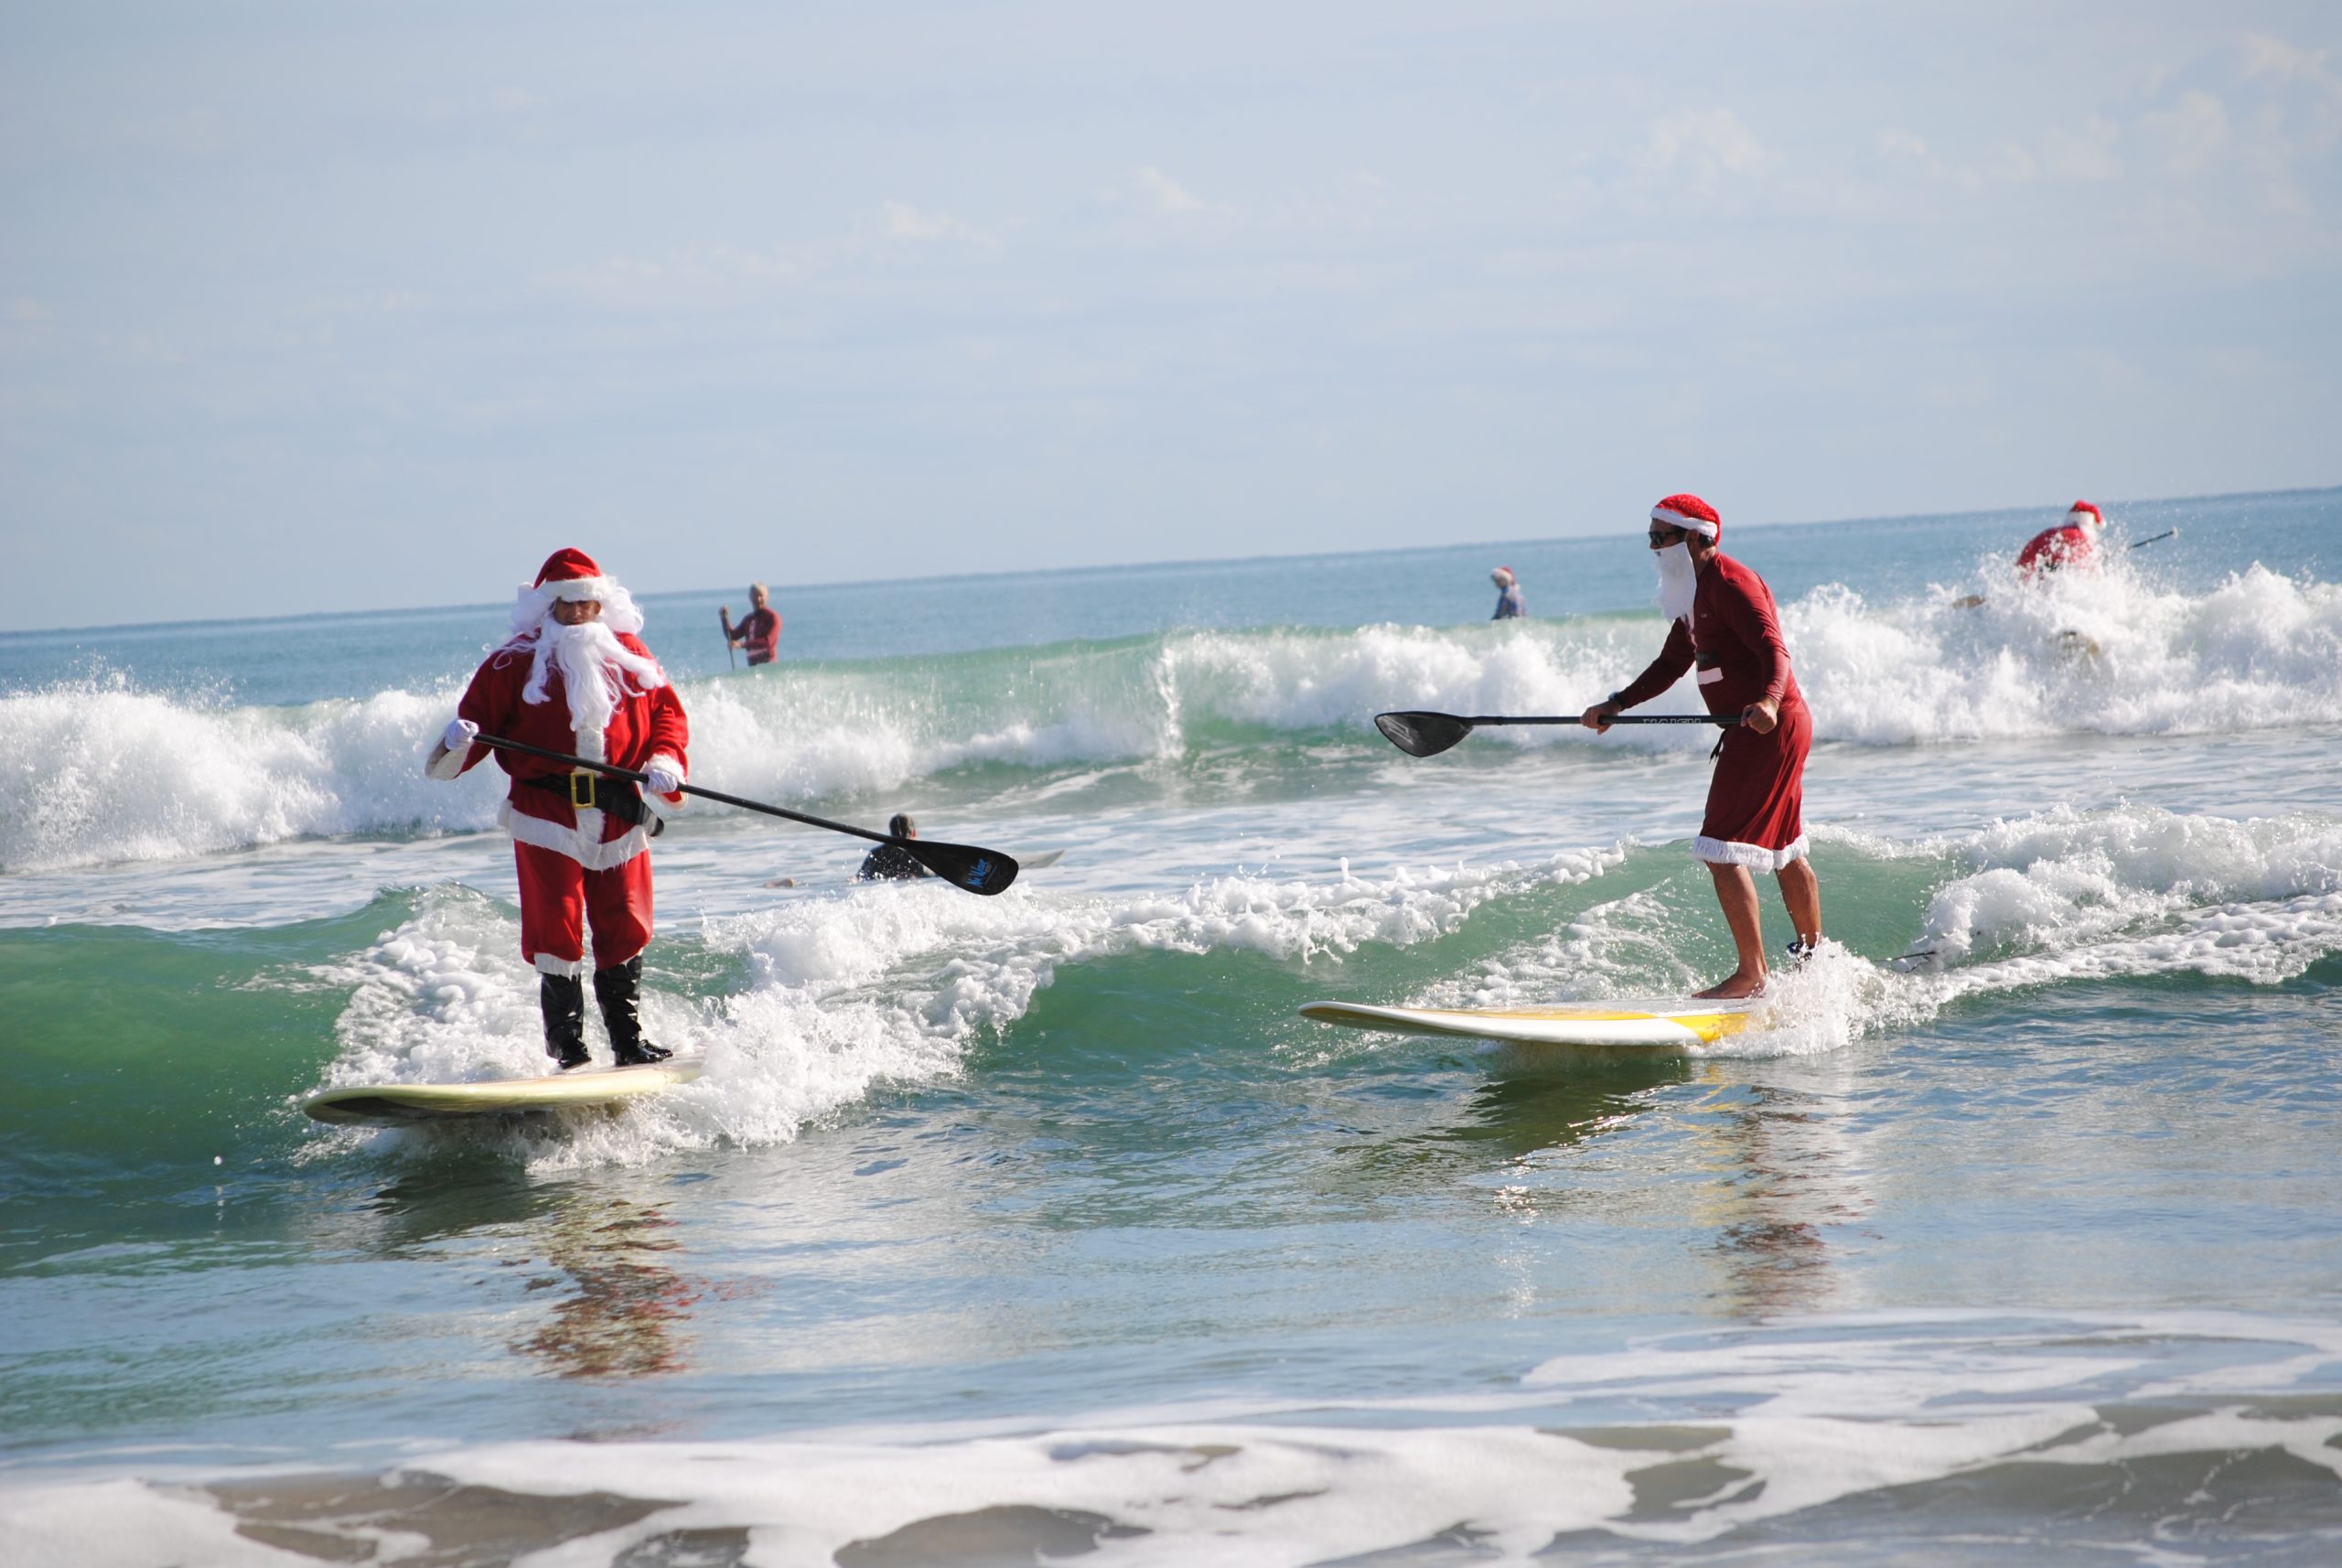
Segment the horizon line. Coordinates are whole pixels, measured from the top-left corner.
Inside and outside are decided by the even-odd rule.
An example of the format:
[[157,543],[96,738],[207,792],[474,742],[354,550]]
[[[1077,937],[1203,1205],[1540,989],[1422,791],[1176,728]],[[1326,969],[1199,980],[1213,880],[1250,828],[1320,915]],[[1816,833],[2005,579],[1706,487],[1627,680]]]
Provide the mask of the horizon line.
[[[782,589],[873,586],[886,584],[922,585],[963,581],[992,581],[1022,576],[1128,572],[1316,559],[1334,560],[1475,548],[1488,549],[1602,536],[1588,533],[1341,551],[1267,552],[1248,555],[1180,558],[902,576],[826,579],[767,585],[776,598]],[[395,606],[374,609],[328,609],[285,614],[85,624],[0,630],[0,639],[67,634],[386,617],[503,607],[503,601],[463,601],[443,604]],[[1989,517],[2041,510],[2039,504],[1947,512],[1922,512],[1745,523],[1735,527],[1755,531],[1830,527],[1858,523],[1900,524],[1926,521]],[[2342,491],[2342,484],[2120,499],[2106,503],[2113,507],[2261,499]],[[728,591],[724,588],[700,587],[645,592],[635,596],[640,603]]]

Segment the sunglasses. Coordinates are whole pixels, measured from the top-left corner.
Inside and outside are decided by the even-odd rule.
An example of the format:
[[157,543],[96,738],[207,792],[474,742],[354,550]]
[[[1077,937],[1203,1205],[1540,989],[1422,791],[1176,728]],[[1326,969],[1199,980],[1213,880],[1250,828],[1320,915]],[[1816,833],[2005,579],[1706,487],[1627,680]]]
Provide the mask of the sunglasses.
[[1649,548],[1656,550],[1669,547],[1690,537],[1690,531],[1681,527],[1652,528],[1649,532]]

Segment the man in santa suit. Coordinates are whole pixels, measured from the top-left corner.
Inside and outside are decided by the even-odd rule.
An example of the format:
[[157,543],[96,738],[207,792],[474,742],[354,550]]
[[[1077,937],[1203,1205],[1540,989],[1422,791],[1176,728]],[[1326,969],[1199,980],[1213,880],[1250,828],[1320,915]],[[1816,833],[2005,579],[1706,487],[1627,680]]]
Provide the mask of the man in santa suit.
[[2016,564],[2021,574],[2027,578],[2068,566],[2097,568],[2098,542],[2105,526],[2099,507],[2086,500],[2076,500],[2060,523],[2036,534],[2023,549]]
[[580,550],[564,548],[547,558],[533,585],[521,589],[512,616],[512,636],[479,666],[425,769],[433,779],[452,779],[492,754],[474,737],[486,734],[648,774],[650,799],[631,783],[510,752],[493,753],[511,781],[499,820],[513,833],[521,897],[522,954],[538,969],[547,1052],[564,1070],[589,1061],[584,1039],[585,931],[591,923],[596,996],[619,1066],[650,1064],[671,1054],[643,1040],[639,1008],[641,957],[652,930],[652,881],[648,848],[665,811],[682,804],[689,731],[683,709],[658,661],[639,637],[644,618],[625,589]]
[[1662,651],[1634,682],[1581,715],[1586,726],[1604,731],[1620,712],[1660,695],[1696,666],[1699,690],[1711,714],[1740,715],[1741,723],[1724,731],[1694,854],[1707,865],[1735,945],[1739,965],[1732,975],[1698,995],[1735,999],[1761,993],[1767,973],[1754,870],[1774,872],[1798,938],[1792,951],[1809,952],[1821,936],[1819,886],[1801,820],[1802,775],[1810,744],[1811,718],[1793,674],[1770,592],[1756,572],[1720,553],[1721,516],[1697,496],[1674,494],[1652,508],[1648,539],[1660,570],[1662,608],[1671,622]]

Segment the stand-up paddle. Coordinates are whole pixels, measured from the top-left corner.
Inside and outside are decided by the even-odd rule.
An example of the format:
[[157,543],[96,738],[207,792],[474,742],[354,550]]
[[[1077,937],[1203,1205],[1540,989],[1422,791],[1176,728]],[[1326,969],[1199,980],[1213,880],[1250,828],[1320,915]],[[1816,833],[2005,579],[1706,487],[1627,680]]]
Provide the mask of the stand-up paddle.
[[[1377,714],[1374,723],[1382,735],[1401,750],[1419,758],[1434,756],[1451,748],[1478,726],[1578,725],[1583,722],[1579,716],[1456,715],[1434,712],[1403,711]],[[1612,725],[1733,725],[1742,723],[1742,715],[1692,714],[1617,715],[1609,720]]]
[[[682,793],[877,843],[897,845],[935,875],[968,891],[986,897],[1004,891],[1018,876],[1018,863],[1011,856],[986,849],[923,839],[905,839],[684,783]],[[474,737],[478,745],[530,756],[642,785],[648,782],[647,774],[483,734]]]
[[2126,553],[2165,539],[2175,537],[2179,531],[2175,527],[2158,534],[2129,543],[2126,547]]
[[736,671],[737,663],[733,639],[733,628],[729,618],[728,607],[719,607],[719,618],[727,651],[727,660],[731,669]]

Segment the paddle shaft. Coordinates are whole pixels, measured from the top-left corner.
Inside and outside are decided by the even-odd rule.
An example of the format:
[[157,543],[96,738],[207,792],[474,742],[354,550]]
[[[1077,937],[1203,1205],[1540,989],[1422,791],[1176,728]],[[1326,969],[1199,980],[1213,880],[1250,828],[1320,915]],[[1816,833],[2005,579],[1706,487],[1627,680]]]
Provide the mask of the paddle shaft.
[[733,639],[733,628],[728,615],[728,609],[719,607],[719,618],[725,638],[727,652],[727,661],[731,669],[736,671],[737,663]]
[[[1613,725],[1652,725],[1688,724],[1730,725],[1742,724],[1743,714],[1706,714],[1615,715],[1608,722]],[[1580,725],[1583,722],[1580,716],[1467,716],[1460,721],[1470,725]]]
[[2175,535],[2178,531],[2175,528],[2153,536],[2132,542],[2126,546],[2126,550],[2134,550]]
[[[682,784],[680,792],[882,843],[900,843],[908,846],[915,842],[696,786]],[[475,736],[476,744],[531,756],[642,785],[648,782],[647,774],[484,734]]]

